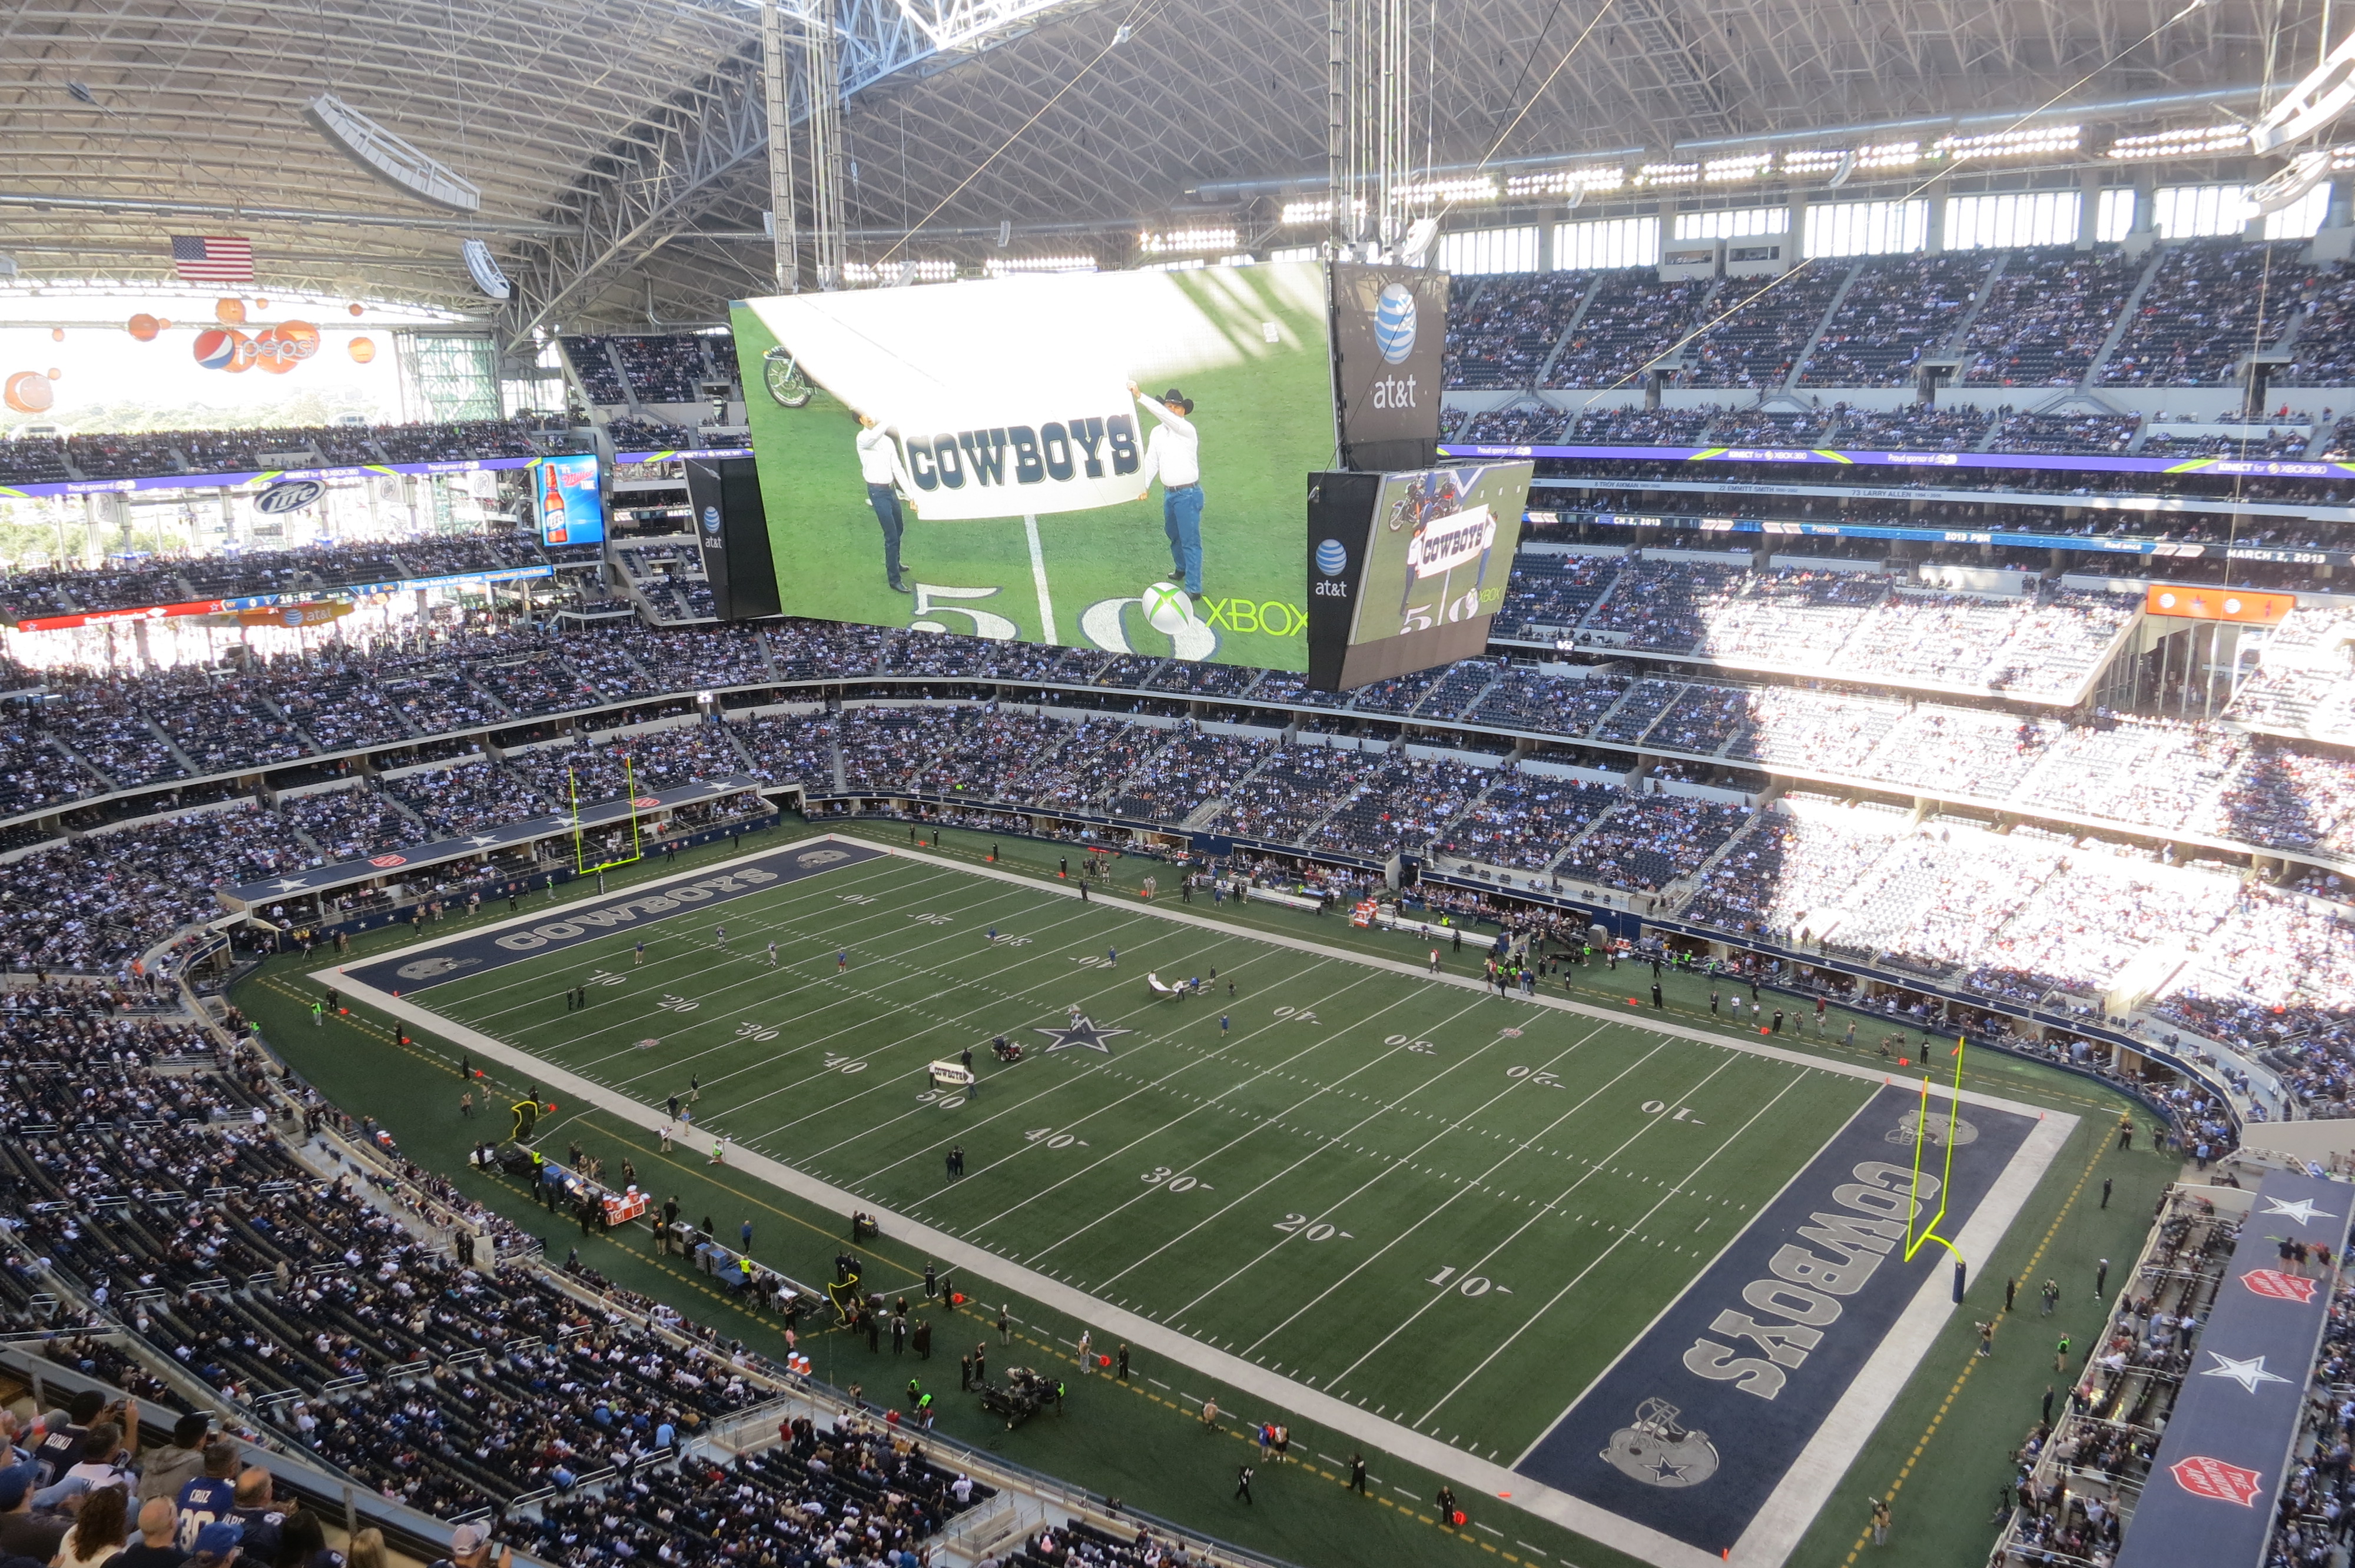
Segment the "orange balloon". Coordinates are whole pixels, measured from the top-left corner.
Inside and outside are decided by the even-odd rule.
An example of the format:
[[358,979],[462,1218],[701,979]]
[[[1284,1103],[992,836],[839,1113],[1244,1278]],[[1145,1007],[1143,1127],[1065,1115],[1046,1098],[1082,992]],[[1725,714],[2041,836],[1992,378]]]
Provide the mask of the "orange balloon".
[[302,321],[290,321],[280,325],[276,330],[282,355],[297,362],[315,356],[321,344],[321,336],[316,325]]
[[364,313],[364,307],[359,303],[354,302],[349,304],[347,308],[350,314],[356,318],[361,316]]
[[61,378],[62,372],[60,368],[52,366],[47,370],[47,378],[52,382]]
[[222,298],[216,301],[215,311],[216,320],[225,325],[234,326],[244,323],[247,318],[246,307],[241,300],[231,298]]
[[65,335],[65,330],[61,327],[53,327],[51,334],[52,341],[60,342],[64,341]]
[[19,412],[36,414],[47,411],[52,407],[54,396],[49,380],[37,372],[21,371],[9,376],[0,392],[0,398],[7,407]]
[[357,363],[365,365],[372,362],[377,353],[376,345],[370,337],[361,336],[350,340],[347,345],[350,357]]
[[173,323],[168,318],[159,318],[157,323],[158,329],[169,329]]
[[269,301],[265,298],[257,298],[254,304],[257,309],[266,310],[269,306]]
[[133,314],[127,323],[127,332],[138,342],[152,342],[157,337],[162,324],[155,316],[143,313]]
[[282,375],[292,370],[297,361],[285,351],[280,336],[280,328],[274,326],[264,329],[254,335],[251,341],[254,355],[252,362],[267,374]]

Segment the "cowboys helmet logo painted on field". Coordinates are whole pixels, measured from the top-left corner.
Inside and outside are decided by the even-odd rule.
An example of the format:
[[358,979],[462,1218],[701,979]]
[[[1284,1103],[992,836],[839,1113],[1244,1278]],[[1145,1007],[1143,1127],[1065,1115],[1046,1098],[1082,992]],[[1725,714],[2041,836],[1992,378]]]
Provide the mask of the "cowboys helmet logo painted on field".
[[442,977],[477,964],[479,959],[437,956],[418,960],[400,966],[396,972],[404,980],[420,980]]
[[1634,1425],[1615,1430],[1599,1457],[1626,1476],[1648,1485],[1674,1489],[1691,1487],[1710,1478],[1720,1466],[1720,1456],[1704,1432],[1685,1429],[1677,1424],[1679,1409],[1656,1397],[1645,1400],[1636,1409]]
[[1888,1143],[1909,1146],[1916,1142],[1917,1131],[1923,1146],[1934,1148],[1967,1146],[1980,1135],[1973,1124],[1949,1113],[1932,1110],[1924,1120],[1922,1111],[1917,1108],[1904,1114],[1894,1127],[1884,1135]]
[[851,858],[847,852],[837,850],[817,850],[804,853],[796,856],[796,864],[806,867],[823,866]]
[[1386,362],[1396,366],[1407,359],[1414,349],[1417,334],[1417,308],[1413,291],[1402,283],[1392,283],[1385,287],[1377,298],[1374,313],[1374,336],[1379,352]]

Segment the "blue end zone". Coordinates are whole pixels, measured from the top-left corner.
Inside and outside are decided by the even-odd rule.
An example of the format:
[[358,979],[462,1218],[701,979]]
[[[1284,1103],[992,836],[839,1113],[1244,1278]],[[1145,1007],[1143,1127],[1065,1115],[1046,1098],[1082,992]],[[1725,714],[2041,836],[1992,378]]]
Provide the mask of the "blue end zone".
[[[1951,1270],[1951,1255],[1932,1242],[1903,1261],[1919,1094],[1883,1086],[1795,1181],[1514,1467],[1518,1473],[1716,1556],[1740,1540],[1927,1277]],[[2028,1116],[1964,1106],[1941,1234],[1956,1235],[2036,1126]],[[1934,1191],[1945,1162],[1944,1102],[1934,1099],[1922,1159],[1923,1203],[1913,1224],[1917,1236],[1939,1208]]]
[[681,911],[717,906],[790,882],[885,856],[886,851],[850,842],[807,842],[732,863],[725,869],[668,881],[611,902],[589,902],[562,909],[539,923],[519,921],[448,941],[428,954],[414,952],[346,970],[352,980],[384,991],[410,994],[444,982],[601,938],[644,928]]

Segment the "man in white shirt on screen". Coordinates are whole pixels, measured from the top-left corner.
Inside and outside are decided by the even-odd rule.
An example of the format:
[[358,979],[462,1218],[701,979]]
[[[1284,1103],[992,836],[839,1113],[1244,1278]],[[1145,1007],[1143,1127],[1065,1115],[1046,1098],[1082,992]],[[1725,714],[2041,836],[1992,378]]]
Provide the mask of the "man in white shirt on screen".
[[912,488],[902,463],[897,444],[885,427],[862,411],[856,416],[861,428],[856,440],[859,466],[870,503],[882,527],[888,585],[895,591],[905,593],[912,591],[903,583],[900,547],[904,525],[899,491]]
[[1134,381],[1127,389],[1157,421],[1148,439],[1142,469],[1146,486],[1139,500],[1149,494],[1150,482],[1157,474],[1164,486],[1165,530],[1172,550],[1173,570],[1191,597],[1202,597],[1202,556],[1199,526],[1204,500],[1199,482],[1199,436],[1188,418],[1196,404],[1172,387],[1158,402],[1146,397]]

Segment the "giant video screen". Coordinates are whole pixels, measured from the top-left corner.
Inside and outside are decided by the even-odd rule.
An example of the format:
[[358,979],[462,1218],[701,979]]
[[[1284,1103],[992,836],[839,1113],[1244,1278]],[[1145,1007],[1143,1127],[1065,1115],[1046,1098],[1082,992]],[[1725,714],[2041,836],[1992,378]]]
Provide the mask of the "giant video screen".
[[1359,645],[1492,617],[1500,607],[1518,542],[1535,465],[1515,461],[1386,474],[1379,495],[1349,641]]
[[1337,431],[1323,265],[1300,262],[1179,271],[1049,275],[751,300],[733,305],[733,327],[784,614],[1298,671],[1306,668],[1304,474],[1333,462]]
[[1518,461],[1382,473],[1338,471],[1311,476],[1309,683],[1314,689],[1337,692],[1481,653],[1505,595],[1533,473],[1533,462]]

